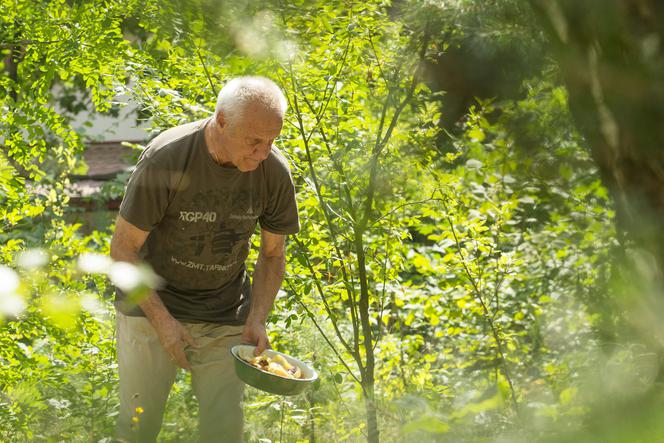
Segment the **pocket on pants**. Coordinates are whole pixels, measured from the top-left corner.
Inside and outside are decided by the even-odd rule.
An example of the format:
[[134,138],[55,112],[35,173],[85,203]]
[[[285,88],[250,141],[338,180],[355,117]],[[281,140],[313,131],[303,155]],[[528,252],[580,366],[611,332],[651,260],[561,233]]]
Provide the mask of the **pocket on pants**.
[[145,342],[152,342],[159,339],[156,332],[146,317],[139,317],[127,316],[117,311],[116,318],[116,335],[118,343]]

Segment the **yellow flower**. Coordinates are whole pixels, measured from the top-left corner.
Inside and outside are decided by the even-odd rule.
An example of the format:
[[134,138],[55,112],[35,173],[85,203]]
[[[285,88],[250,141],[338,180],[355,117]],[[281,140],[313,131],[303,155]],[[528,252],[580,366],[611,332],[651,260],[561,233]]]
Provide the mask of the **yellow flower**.
[[138,417],[134,416],[133,418],[132,416],[132,422],[134,423],[138,423],[139,421]]
[[136,410],[136,413],[140,415],[141,414],[145,411],[144,410],[143,408],[139,406],[140,407],[136,407],[135,412]]

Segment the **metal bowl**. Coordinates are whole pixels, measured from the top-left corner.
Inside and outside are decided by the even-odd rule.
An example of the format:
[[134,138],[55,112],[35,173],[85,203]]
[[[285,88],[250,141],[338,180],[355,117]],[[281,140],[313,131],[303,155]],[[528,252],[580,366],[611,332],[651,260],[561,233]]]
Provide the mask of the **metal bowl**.
[[230,351],[234,358],[235,362],[235,369],[236,373],[241,380],[247,384],[261,390],[271,393],[281,395],[294,395],[299,393],[312,384],[318,377],[317,373],[314,369],[297,359],[282,353],[269,349],[265,350],[263,354],[269,357],[273,357],[276,355],[281,355],[291,364],[300,368],[303,378],[297,379],[290,379],[283,377],[258,369],[242,358],[253,358],[255,346],[251,345],[235,345]]

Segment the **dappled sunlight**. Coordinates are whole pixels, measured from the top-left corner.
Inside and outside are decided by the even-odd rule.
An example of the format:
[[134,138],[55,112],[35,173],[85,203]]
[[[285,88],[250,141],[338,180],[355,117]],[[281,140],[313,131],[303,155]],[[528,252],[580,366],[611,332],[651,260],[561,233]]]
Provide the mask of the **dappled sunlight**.
[[[312,366],[319,376],[299,394],[284,398],[249,386],[244,389],[244,440],[250,442],[328,441],[498,443],[664,441],[662,388],[664,352],[664,208],[661,119],[664,114],[662,9],[652,0],[596,3],[535,0],[361,2],[328,1],[223,3],[155,1],[60,2],[40,4],[0,0],[2,31],[0,190],[0,441],[113,441],[119,407],[115,296],[136,308],[168,280],[139,260],[115,261],[109,256],[114,223],[132,168],[85,178],[92,191],[76,198],[72,191],[87,169],[82,154],[94,140],[101,151],[105,144],[73,126],[95,112],[118,123],[117,138],[140,126],[148,140],[105,140],[110,145],[127,145],[127,164],[155,161],[150,139],[167,128],[212,117],[219,89],[231,78],[246,74],[268,76],[283,89],[288,103],[283,128],[273,145],[287,163],[295,187],[300,231],[287,237],[285,277],[266,322],[271,346]],[[177,370],[159,440],[186,441],[197,437],[199,413],[191,372]],[[173,243],[225,251],[229,239],[211,235],[223,219],[221,212],[203,212],[193,207],[179,214],[194,229],[174,236]],[[168,207],[177,192],[191,187],[198,177],[166,162],[163,175],[152,176],[137,192],[165,188],[163,199],[145,203]],[[261,237],[245,231],[238,242],[248,251],[247,272],[254,275]],[[239,217],[262,220],[278,199],[266,194],[265,207],[253,206]],[[138,405],[129,412],[135,437],[152,411]],[[120,124],[121,95],[137,105],[123,129]],[[181,264],[198,270],[225,266],[200,260]],[[230,185],[228,197],[244,202]]]

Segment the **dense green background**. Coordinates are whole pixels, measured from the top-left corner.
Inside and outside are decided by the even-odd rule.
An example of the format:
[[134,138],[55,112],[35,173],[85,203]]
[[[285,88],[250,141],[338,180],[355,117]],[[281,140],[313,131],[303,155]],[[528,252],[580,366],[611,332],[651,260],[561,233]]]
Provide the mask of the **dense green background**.
[[[633,236],[659,213],[644,211],[640,224],[616,216],[649,207],[650,201],[615,178],[628,161],[616,156],[603,163],[601,135],[614,129],[613,114],[628,135],[625,101],[610,101],[643,84],[614,82],[603,100],[584,102],[584,96],[599,97],[592,67],[569,62],[589,42],[601,54],[583,60],[641,53],[648,75],[662,70],[645,56],[661,61],[657,30],[619,51],[605,41],[631,38],[629,2],[576,2],[588,8],[577,12],[567,2],[475,1],[169,1],[0,1],[0,47],[4,61],[0,84],[0,441],[110,441],[117,408],[111,280],[122,283],[110,263],[93,254],[107,255],[113,220],[90,227],[71,222],[81,215],[68,205],[69,173],[81,170],[84,141],[69,125],[82,110],[118,114],[117,94],[125,93],[141,105],[136,119],[147,120],[154,131],[210,115],[218,89],[232,76],[257,73],[271,77],[283,87],[290,104],[279,145],[290,161],[297,189],[302,232],[289,240],[287,276],[268,324],[274,348],[311,362],[321,376],[314,388],[296,397],[282,398],[246,389],[246,441],[443,441],[447,442],[616,441],[657,441],[661,353],[658,236]],[[196,432],[196,403],[183,372],[173,390],[161,436],[166,441],[191,441]],[[658,156],[656,135],[620,141],[644,163]],[[596,14],[584,32],[559,33],[589,10]],[[124,175],[106,187],[101,198],[122,194]],[[603,16],[613,20],[613,35],[602,30]],[[644,95],[626,93],[635,109]],[[659,188],[651,182],[641,186],[656,195]],[[651,151],[638,151],[651,139]]]

